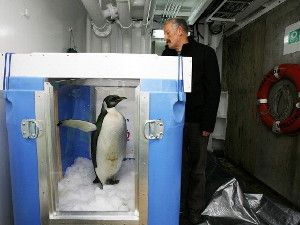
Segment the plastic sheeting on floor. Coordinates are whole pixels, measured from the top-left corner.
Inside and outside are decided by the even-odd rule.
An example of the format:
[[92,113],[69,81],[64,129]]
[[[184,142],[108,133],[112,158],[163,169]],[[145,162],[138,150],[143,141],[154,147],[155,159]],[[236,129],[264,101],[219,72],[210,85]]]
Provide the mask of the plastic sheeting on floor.
[[277,203],[275,203],[261,194],[244,194],[239,185],[238,181],[234,178],[217,189],[208,205],[202,214],[207,219],[206,223],[201,224],[216,225],[248,225],[252,224],[263,225],[300,225],[300,213]]

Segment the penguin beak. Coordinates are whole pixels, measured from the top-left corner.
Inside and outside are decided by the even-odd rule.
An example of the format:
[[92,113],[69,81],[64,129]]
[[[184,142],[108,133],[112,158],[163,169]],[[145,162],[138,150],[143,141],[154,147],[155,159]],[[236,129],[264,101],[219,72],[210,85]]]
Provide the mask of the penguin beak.
[[121,101],[128,98],[124,97],[119,97],[119,101]]
[[116,104],[117,104],[123,100],[128,98],[124,97],[118,97],[116,100]]

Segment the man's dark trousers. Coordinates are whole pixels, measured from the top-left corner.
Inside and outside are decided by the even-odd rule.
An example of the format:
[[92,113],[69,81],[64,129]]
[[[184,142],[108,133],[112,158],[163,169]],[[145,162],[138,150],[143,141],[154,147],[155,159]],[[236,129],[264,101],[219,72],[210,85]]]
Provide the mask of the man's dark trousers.
[[198,123],[186,123],[184,127],[183,136],[182,168],[181,189],[181,211],[196,211],[200,214],[204,210],[205,204],[205,183],[206,179],[205,174],[207,154],[207,146],[209,137],[202,136],[202,131]]

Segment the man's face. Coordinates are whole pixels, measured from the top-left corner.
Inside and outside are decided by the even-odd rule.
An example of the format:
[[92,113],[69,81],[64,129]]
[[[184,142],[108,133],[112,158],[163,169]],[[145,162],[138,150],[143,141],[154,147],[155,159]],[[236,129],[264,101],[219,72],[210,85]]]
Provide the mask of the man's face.
[[179,28],[174,28],[174,27],[173,23],[169,22],[164,25],[164,38],[166,42],[166,43],[170,49],[176,49],[180,43],[179,42],[179,37],[180,35]]

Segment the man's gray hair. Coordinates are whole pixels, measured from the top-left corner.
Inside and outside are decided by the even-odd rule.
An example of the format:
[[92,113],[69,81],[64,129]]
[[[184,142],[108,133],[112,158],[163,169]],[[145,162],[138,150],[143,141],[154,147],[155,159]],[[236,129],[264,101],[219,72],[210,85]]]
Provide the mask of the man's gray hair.
[[176,30],[178,27],[182,27],[184,31],[188,34],[189,29],[187,23],[184,19],[178,18],[173,18],[166,20],[165,24],[170,22],[170,24],[171,22]]

